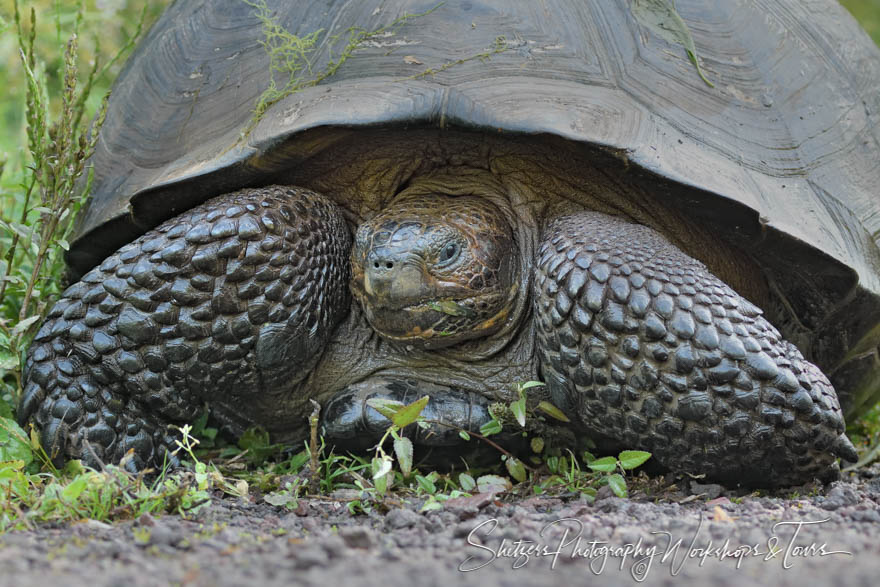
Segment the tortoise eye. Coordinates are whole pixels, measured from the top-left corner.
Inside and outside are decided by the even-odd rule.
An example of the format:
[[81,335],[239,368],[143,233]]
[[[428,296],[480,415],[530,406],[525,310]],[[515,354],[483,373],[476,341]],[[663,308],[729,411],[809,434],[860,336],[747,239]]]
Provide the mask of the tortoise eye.
[[438,262],[439,264],[444,265],[448,264],[455,260],[458,256],[460,252],[460,246],[456,243],[453,242],[448,244],[442,249]]

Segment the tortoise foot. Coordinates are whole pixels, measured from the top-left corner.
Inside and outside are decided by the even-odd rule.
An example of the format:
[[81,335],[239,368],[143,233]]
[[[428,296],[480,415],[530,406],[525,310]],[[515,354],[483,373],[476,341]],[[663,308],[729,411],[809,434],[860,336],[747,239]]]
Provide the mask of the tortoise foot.
[[499,453],[475,439],[465,440],[459,432],[478,432],[481,426],[492,419],[489,409],[490,401],[481,395],[415,380],[378,378],[349,386],[336,394],[325,406],[322,417],[322,432],[327,442],[345,450],[362,452],[376,446],[392,422],[366,403],[369,399],[378,398],[409,404],[426,395],[430,398],[421,415],[425,421],[421,424],[411,424],[402,430],[402,435],[410,438],[415,446],[417,459],[435,464],[449,464],[462,458],[482,460],[493,454],[497,457]]
[[316,364],[333,328],[348,311],[349,297],[347,289],[350,236],[337,207],[320,194],[299,188],[276,186],[224,194],[173,218],[114,253],[67,290],[49,313],[29,350],[25,372],[25,390],[18,416],[23,424],[32,418],[56,464],[73,457],[94,465],[117,461],[134,448],[133,469],[163,466],[169,447],[175,447],[166,432],[167,424],[192,422],[206,404],[221,404],[244,430],[270,413],[277,419],[299,415],[306,400],[293,391]]
[[[84,465],[98,469],[108,465],[122,464],[129,472],[137,472],[150,467],[175,467],[180,463],[175,454],[177,434],[131,400],[126,400],[117,385],[109,389],[95,384],[88,375],[82,374],[67,381],[64,373],[58,373],[62,385],[55,385],[47,397],[38,383],[32,382],[25,388],[20,417],[31,419],[39,430],[41,445],[55,466],[61,467],[67,459],[80,459]],[[65,361],[61,361],[60,369],[66,367]]]

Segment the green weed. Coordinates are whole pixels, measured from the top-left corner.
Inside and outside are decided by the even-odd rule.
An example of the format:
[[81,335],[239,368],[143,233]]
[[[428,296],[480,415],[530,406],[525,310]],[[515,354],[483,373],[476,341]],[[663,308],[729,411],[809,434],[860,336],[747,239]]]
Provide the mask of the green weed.
[[847,433],[859,452],[859,461],[853,465],[846,468],[844,472],[855,470],[869,465],[880,458],[880,404],[873,407],[857,421],[847,428]]
[[676,11],[674,0],[634,0],[630,5],[632,14],[640,24],[671,44],[677,44],[684,48],[687,56],[695,68],[698,75],[707,86],[714,87],[713,83],[706,77],[700,65],[693,39],[686,24]]
[[507,41],[504,36],[499,36],[494,39],[493,44],[485,50],[470,56],[447,62],[437,67],[431,67],[427,68],[421,72],[402,79],[404,80],[418,79],[439,74],[451,68],[474,60],[486,61],[495,55],[506,52],[514,46]]
[[240,497],[240,487],[224,478],[213,468],[198,460],[193,453],[197,440],[190,436],[188,427],[183,427],[178,445],[183,457],[191,459],[191,469],[164,470],[156,476],[146,473],[134,474],[126,471],[124,461],[118,465],[108,465],[101,471],[85,468],[77,461],[69,461],[63,470],[40,473],[29,472],[28,459],[6,460],[0,461],[0,533],[10,530],[34,528],[35,524],[72,522],[83,519],[110,521],[136,518],[143,514],[173,513],[185,517],[191,516],[210,503],[210,492],[215,488]]
[[[21,387],[21,368],[25,351],[44,316],[62,289],[64,266],[63,253],[67,250],[74,219],[89,190],[91,174],[85,163],[93,151],[106,109],[106,94],[96,105],[93,98],[97,88],[108,86],[107,79],[113,68],[132,47],[142,28],[143,16],[132,34],[103,62],[100,49],[91,54],[92,58],[84,69],[80,46],[85,1],[80,1],[72,13],[64,11],[56,2],[56,53],[60,49],[61,61],[42,59],[39,50],[47,44],[37,33],[41,30],[34,5],[27,14],[23,14],[19,0],[14,0],[11,24],[6,28],[15,35],[18,59],[23,80],[24,153],[15,153],[0,174],[0,332],[0,418],[10,418]],[[68,41],[61,41],[65,23],[69,31]]]
[[[403,429],[409,426],[423,426],[442,423],[427,421],[421,414],[430,399],[426,396],[409,404],[386,399],[372,398],[367,403],[388,419],[389,425],[374,449],[374,455],[369,461],[360,457],[353,457],[357,463],[357,473],[331,466],[324,471],[333,475],[346,474],[354,479],[354,486],[364,493],[357,507],[363,509],[368,499],[381,500],[394,488],[399,495],[425,496],[424,509],[439,509],[445,500],[470,494],[475,491],[483,493],[526,493],[531,486],[536,494],[576,492],[588,500],[595,498],[598,486],[607,485],[616,496],[625,497],[629,494],[625,475],[645,463],[652,455],[643,451],[623,451],[616,457],[597,458],[587,451],[579,461],[569,450],[569,457],[544,453],[546,446],[543,437],[533,437],[530,445],[533,451],[542,455],[534,461],[535,466],[527,466],[520,458],[488,438],[502,432],[506,425],[519,427],[525,436],[532,430],[544,430],[544,425],[533,421],[544,421],[544,414],[564,422],[569,421],[560,410],[545,400],[530,402],[527,393],[529,389],[545,385],[541,382],[531,381],[515,385],[513,401],[490,410],[494,417],[482,426],[479,433],[458,429],[462,440],[469,441],[473,436],[495,448],[509,477],[490,472],[476,477],[469,471],[458,474],[457,478],[434,471],[424,474],[413,468],[414,448],[410,439],[403,435]],[[388,440],[392,441],[393,453],[386,452],[385,445]],[[363,475],[365,471],[371,474],[369,480]]]
[[241,0],[253,7],[263,27],[263,45],[269,56],[270,83],[258,99],[250,126],[242,134],[247,135],[259,121],[267,109],[282,99],[303,89],[317,85],[334,74],[353,53],[369,41],[393,33],[411,19],[424,16],[436,10],[442,3],[422,13],[416,14],[405,14],[386,25],[370,30],[359,27],[352,27],[345,31],[348,36],[340,52],[334,58],[332,51],[339,41],[342,33],[325,38],[331,53],[329,60],[322,69],[313,72],[312,55],[326,31],[320,29],[303,36],[297,35],[285,29],[273,15],[265,0]]

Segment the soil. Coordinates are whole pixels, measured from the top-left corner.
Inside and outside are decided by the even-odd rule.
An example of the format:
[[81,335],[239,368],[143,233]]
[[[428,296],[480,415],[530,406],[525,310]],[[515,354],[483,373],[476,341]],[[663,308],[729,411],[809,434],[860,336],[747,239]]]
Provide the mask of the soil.
[[387,587],[422,585],[584,585],[599,581],[604,585],[703,585],[876,585],[880,574],[880,463],[826,486],[807,487],[760,496],[679,478],[658,492],[636,492],[627,500],[601,493],[592,505],[573,498],[537,498],[511,500],[502,495],[477,495],[448,502],[442,510],[420,513],[422,499],[376,505],[369,514],[350,515],[345,501],[355,496],[343,491],[326,498],[302,498],[295,509],[272,506],[255,497],[248,501],[218,497],[193,519],[147,516],[113,525],[92,521],[0,535],[0,585],[129,586],[152,585],[383,585]]

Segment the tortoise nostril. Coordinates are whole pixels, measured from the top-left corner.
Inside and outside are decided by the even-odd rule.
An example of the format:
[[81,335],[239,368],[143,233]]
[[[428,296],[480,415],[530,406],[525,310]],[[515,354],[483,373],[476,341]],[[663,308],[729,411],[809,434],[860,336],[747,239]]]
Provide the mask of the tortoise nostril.
[[379,271],[390,270],[394,268],[397,261],[394,257],[379,254],[381,255],[371,255],[372,258],[367,260],[374,270],[381,270]]

